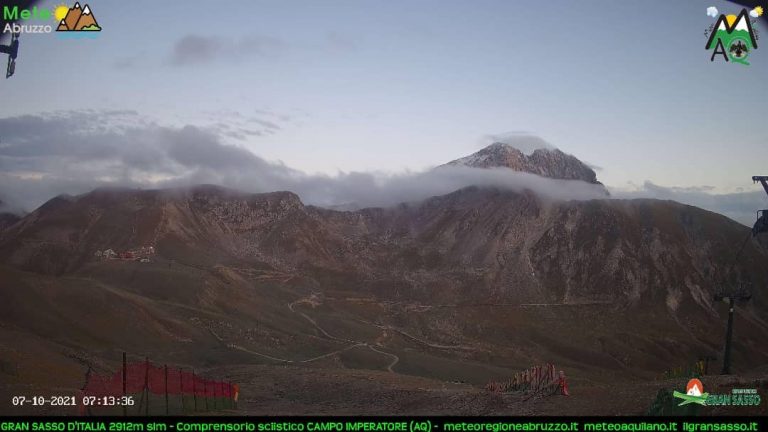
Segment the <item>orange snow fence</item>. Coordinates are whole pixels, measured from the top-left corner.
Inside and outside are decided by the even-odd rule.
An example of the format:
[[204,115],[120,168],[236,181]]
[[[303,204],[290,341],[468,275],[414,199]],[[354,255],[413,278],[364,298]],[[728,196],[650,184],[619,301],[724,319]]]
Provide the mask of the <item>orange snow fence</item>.
[[511,378],[505,381],[491,381],[486,386],[486,390],[495,393],[521,392],[528,393],[535,393],[549,395],[558,394],[565,395],[569,395],[567,379],[563,371],[556,372],[554,364],[547,364],[542,366],[534,366],[516,374]]
[[239,386],[222,380],[211,379],[195,374],[193,370],[164,365],[154,364],[148,360],[129,362],[124,360],[121,370],[110,373],[96,373],[90,369],[86,375],[86,381],[77,400],[81,414],[105,411],[122,411],[126,414],[166,414],[190,411],[205,411],[235,408]]

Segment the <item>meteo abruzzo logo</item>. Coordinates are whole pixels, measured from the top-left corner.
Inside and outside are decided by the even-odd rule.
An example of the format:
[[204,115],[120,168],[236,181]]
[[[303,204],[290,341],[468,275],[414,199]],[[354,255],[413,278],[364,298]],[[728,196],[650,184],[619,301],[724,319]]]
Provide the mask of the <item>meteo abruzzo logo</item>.
[[[55,27],[55,32],[65,32],[71,35],[88,35],[92,37],[102,30],[93,13],[91,8],[87,3],[82,6],[77,2],[71,7],[61,4],[50,10],[45,8],[39,8],[35,6],[30,9],[24,9],[17,6],[3,6],[3,19],[8,22],[3,29],[3,33],[12,33],[16,34],[29,33],[52,33]],[[45,22],[55,20],[55,26]]]
[[76,2],[72,8],[66,8],[66,6],[59,6],[54,10],[55,18],[60,22],[56,31],[101,31],[101,28],[98,24],[88,4],[81,9],[80,4]]
[[758,6],[750,11],[744,9],[737,15],[718,14],[717,8],[713,6],[707,9],[707,15],[713,18],[717,16],[717,20],[705,30],[705,34],[708,38],[706,45],[706,50],[712,50],[711,61],[721,57],[726,62],[738,63],[744,65],[749,65],[748,58],[752,51],[757,49],[758,34],[753,25],[755,19],[763,15],[763,8]]

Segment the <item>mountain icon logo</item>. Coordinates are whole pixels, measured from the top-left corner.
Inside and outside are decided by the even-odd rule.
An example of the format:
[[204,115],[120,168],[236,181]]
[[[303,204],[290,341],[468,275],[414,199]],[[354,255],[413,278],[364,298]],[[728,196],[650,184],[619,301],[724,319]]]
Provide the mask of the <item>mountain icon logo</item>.
[[756,19],[763,15],[763,8],[758,6],[750,11],[745,8],[737,15],[718,14],[717,8],[713,6],[707,9],[708,16],[717,17],[717,21],[704,31],[708,39],[706,45],[706,50],[712,50],[711,61],[715,61],[718,56],[722,57],[724,61],[748,65],[747,57],[757,48],[757,34],[753,27]]
[[59,23],[56,31],[102,31],[88,4],[81,8],[79,2],[76,2],[73,7],[69,8],[64,5],[57,6],[54,11],[54,16]]

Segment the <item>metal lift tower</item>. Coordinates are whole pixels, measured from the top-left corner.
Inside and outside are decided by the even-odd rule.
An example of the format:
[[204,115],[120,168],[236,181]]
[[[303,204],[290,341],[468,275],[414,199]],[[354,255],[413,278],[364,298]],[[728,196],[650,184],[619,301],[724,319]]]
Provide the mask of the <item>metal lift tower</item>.
[[[768,209],[757,210],[757,220],[753,228],[753,236],[757,236],[758,234],[768,232]],[[753,176],[752,178],[753,182],[760,182],[765,190],[766,194],[768,194],[768,176]]]
[[19,40],[19,33],[11,33],[11,41],[9,45],[0,45],[0,53],[8,54],[8,60],[6,72],[6,78],[10,77],[14,74],[15,70],[16,59],[18,54]]
[[[730,358],[732,341],[733,325],[734,308],[737,301],[747,302],[751,297],[751,293],[748,284],[744,282],[740,282],[736,284],[736,289],[726,290],[720,290],[714,294],[715,301],[728,300],[729,306],[729,312],[726,332],[726,336],[722,374],[730,374]],[[752,237],[755,237],[762,233],[768,232],[768,209],[757,210],[757,220],[752,229]],[[752,181],[761,183],[767,195],[768,193],[768,176],[753,176]],[[733,266],[738,262],[740,255],[749,239],[749,235],[736,254]]]

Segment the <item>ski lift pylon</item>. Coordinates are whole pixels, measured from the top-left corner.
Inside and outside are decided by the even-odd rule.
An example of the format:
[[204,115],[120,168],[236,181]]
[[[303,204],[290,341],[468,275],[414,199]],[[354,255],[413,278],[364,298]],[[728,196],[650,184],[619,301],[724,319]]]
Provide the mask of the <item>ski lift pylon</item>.
[[14,74],[15,70],[16,59],[18,54],[19,40],[19,33],[11,33],[11,41],[9,45],[0,45],[0,53],[8,54],[8,61],[6,71],[6,79],[10,77]]
[[[755,224],[752,230],[753,236],[757,236],[759,234],[768,232],[768,209],[757,210],[757,219]],[[760,182],[765,190],[766,194],[768,194],[768,176],[753,176],[752,179],[755,182]]]

